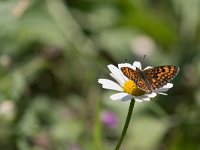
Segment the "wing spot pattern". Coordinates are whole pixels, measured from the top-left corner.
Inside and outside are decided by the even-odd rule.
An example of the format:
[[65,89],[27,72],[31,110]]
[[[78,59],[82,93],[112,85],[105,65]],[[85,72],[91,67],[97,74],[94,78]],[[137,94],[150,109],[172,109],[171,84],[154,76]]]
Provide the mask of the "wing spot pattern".
[[143,70],[136,69],[138,70],[133,70],[132,68],[126,67],[122,67],[121,70],[125,76],[131,80],[133,80],[136,85],[142,90],[143,90],[148,93],[151,93],[152,91],[153,90],[158,89],[163,86],[165,85],[174,78],[177,74],[179,70],[179,67],[173,66],[158,66],[160,67],[150,68],[143,71]]

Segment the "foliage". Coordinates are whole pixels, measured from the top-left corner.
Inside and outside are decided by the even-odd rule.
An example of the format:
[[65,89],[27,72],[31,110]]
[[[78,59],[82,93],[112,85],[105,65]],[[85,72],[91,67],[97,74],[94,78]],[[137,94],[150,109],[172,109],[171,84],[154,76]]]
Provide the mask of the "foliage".
[[[160,96],[153,101],[144,103],[137,103],[133,112],[133,117],[121,149],[127,150],[134,149],[147,150],[145,149],[194,150],[199,149],[200,129],[200,83],[200,44],[200,2],[195,0],[189,2],[185,0],[163,1],[159,0],[153,1],[149,0],[133,1],[111,0],[107,1],[93,0],[15,0],[0,0],[0,7],[0,97],[0,148],[6,150],[38,150],[49,149],[58,150],[67,149],[71,150],[114,149],[124,124],[128,108],[128,103],[116,102],[109,100],[110,92],[102,90],[97,82],[98,78],[105,77],[108,72],[106,65],[115,64],[127,61],[131,63],[137,60],[142,61],[144,66],[149,65],[155,66],[169,64],[180,66],[181,70],[179,74],[173,82],[175,86],[168,92],[169,96]],[[105,111],[113,114],[118,120],[113,128],[103,121],[102,115]]]

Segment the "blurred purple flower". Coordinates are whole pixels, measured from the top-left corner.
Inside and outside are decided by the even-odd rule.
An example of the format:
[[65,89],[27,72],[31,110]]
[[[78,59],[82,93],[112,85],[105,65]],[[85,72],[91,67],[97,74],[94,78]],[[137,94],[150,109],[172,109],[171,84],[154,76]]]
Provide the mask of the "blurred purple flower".
[[117,126],[118,120],[117,116],[112,112],[108,111],[103,111],[101,115],[101,119],[102,121],[105,125],[106,126],[109,128],[115,128]]

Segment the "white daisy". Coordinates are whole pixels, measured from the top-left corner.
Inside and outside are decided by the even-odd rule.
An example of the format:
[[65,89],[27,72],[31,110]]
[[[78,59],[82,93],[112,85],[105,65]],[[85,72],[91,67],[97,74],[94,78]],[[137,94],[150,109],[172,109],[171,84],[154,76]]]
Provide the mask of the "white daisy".
[[[109,70],[111,71],[110,76],[114,78],[117,82],[117,83],[111,80],[107,79],[100,79],[99,78],[98,83],[102,84],[102,88],[117,91],[119,92],[110,96],[111,99],[114,100],[118,100],[125,101],[129,100],[133,98],[138,102],[146,101],[150,101],[150,99],[155,97],[158,94],[167,95],[165,92],[169,89],[173,87],[173,85],[172,83],[168,83],[162,87],[153,91],[150,93],[146,93],[142,90],[138,88],[137,87],[133,81],[124,76],[120,69],[122,67],[128,67],[133,69],[136,70],[136,67],[140,69],[141,69],[141,63],[137,61],[136,60],[133,64],[133,65],[126,63],[118,64],[118,67],[117,67],[113,65],[112,64],[108,65]],[[144,69],[144,70],[152,67],[149,66]]]

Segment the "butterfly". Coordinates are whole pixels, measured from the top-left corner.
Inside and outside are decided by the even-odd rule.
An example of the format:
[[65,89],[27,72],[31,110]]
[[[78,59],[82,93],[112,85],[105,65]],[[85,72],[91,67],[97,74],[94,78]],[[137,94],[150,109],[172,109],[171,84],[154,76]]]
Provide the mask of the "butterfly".
[[166,65],[164,66],[160,66],[152,68],[149,68],[144,70],[140,70],[140,69],[136,67],[136,70],[133,69],[128,67],[122,67],[121,70],[122,72],[126,77],[134,82],[138,88],[146,92],[147,93],[151,93],[153,90],[158,89],[162,87],[172,80],[178,73],[180,69],[178,68],[180,67],[170,65]]

